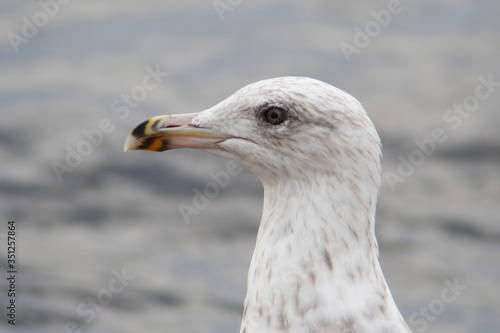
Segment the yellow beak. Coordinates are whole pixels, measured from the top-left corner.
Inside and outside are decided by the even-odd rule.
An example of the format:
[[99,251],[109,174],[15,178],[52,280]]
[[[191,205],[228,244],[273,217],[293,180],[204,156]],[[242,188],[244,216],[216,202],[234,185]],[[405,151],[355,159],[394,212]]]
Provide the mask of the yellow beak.
[[157,116],[145,121],[136,127],[129,135],[126,140],[124,147],[124,151],[131,150],[138,150],[163,151],[178,148],[191,148],[200,149],[217,148],[218,143],[231,137],[229,136],[216,133],[210,129],[197,127],[190,124],[192,119],[200,113],[190,113],[192,114],[169,115]]

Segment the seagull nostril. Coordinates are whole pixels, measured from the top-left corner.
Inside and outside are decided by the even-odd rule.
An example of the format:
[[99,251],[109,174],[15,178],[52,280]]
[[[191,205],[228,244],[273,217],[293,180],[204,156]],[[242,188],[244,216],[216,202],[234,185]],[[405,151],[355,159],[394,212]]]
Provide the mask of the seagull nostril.
[[176,124],[160,124],[162,120],[163,119],[158,119],[153,123],[152,128],[157,129],[172,128],[179,127],[182,125]]

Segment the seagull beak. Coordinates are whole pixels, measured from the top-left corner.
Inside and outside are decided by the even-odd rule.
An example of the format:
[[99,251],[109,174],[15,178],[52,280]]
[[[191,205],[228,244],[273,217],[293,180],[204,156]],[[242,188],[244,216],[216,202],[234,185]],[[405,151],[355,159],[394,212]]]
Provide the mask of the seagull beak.
[[219,134],[210,129],[206,128],[197,127],[191,124],[192,119],[200,113],[190,113],[192,114],[169,115],[157,116],[145,121],[136,127],[129,135],[126,140],[124,147],[124,151],[131,150],[138,150],[163,151],[178,148],[191,148],[200,149],[217,148],[218,143],[231,137],[230,136]]

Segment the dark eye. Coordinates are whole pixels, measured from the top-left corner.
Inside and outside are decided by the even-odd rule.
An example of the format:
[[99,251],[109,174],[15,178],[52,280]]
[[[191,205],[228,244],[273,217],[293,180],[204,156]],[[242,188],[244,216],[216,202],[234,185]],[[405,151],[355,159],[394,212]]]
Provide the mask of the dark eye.
[[270,108],[264,112],[264,116],[266,121],[273,125],[277,125],[283,122],[285,117],[284,112],[282,109],[276,108]]

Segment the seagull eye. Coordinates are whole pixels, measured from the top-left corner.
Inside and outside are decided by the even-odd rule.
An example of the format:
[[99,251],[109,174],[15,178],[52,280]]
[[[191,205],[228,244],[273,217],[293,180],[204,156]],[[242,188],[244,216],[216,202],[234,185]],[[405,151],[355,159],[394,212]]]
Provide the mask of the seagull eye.
[[283,122],[285,117],[284,116],[284,112],[282,109],[276,108],[270,108],[264,112],[264,116],[267,122],[273,125],[277,125]]

